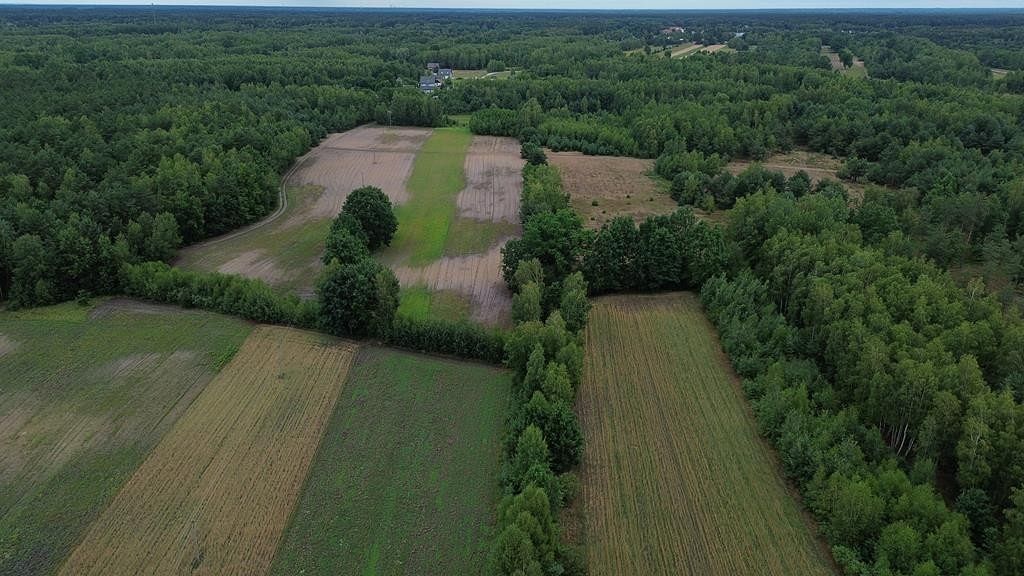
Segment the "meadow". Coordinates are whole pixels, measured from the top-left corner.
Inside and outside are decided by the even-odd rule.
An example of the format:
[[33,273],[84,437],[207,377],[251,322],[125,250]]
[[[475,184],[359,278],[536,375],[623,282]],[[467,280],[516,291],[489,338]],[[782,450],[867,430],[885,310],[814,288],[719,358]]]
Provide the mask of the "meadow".
[[480,574],[485,566],[494,507],[497,498],[500,445],[511,380],[509,373],[491,367],[369,347],[361,350],[339,400],[274,563],[272,573],[281,575],[388,574]]
[[14,312],[0,312],[0,557],[0,574],[43,574],[52,572],[63,560],[85,530],[219,370],[230,359],[252,328],[245,322],[215,314],[109,301],[94,308],[71,304]]
[[759,575],[832,575],[829,557],[782,477],[779,464],[758,433],[749,408],[696,297],[688,292],[653,296],[633,295],[596,299],[586,331],[584,379],[578,402],[587,448],[581,473],[583,533],[592,576],[626,574]]
[[323,335],[286,328],[258,326],[233,359],[205,389],[141,465],[86,534],[59,573],[69,575],[172,574],[266,574],[353,358],[356,346]]

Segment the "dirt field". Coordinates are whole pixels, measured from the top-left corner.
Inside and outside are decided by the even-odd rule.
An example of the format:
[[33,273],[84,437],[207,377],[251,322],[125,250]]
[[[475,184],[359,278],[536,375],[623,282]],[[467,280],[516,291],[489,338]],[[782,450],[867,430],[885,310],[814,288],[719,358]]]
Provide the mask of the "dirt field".
[[393,269],[402,286],[412,287],[422,285],[432,291],[446,291],[463,296],[471,307],[471,320],[490,325],[507,325],[510,321],[511,297],[501,275],[501,261],[500,246],[496,245],[483,254],[445,257],[424,267],[414,267],[398,266]]
[[626,157],[588,156],[574,152],[548,152],[549,163],[558,167],[561,174],[565,190],[570,196],[573,208],[580,214],[586,226],[597,229],[605,222],[617,216],[629,216],[638,222],[650,215],[672,213],[678,208],[677,203],[649,175],[653,170],[653,161]]
[[286,328],[257,327],[232,361],[203,391],[122,488],[103,514],[95,521],[63,567],[60,574],[74,575],[165,574],[259,575],[267,572],[353,358],[355,347],[320,335]]
[[332,135],[299,160],[286,185],[289,203],[285,213],[270,224],[221,242],[200,244],[180,250],[174,264],[183,268],[232,273],[261,279],[276,287],[310,295],[321,266],[319,260],[330,221],[336,216],[349,192],[363,185],[373,185],[380,188],[398,205],[409,199],[406,186],[417,152],[432,131],[419,128],[393,128],[371,125]]
[[493,222],[518,223],[520,197],[522,189],[522,169],[525,163],[520,157],[520,145],[515,139],[489,136],[474,136],[464,163],[466,186],[457,196],[458,217]]
[[696,296],[686,293],[649,296],[632,295],[597,299],[586,330],[584,378],[578,404],[587,444],[581,471],[583,531],[590,575],[597,576],[626,574],[715,576],[736,574],[824,576],[833,573],[827,552],[783,479],[780,466],[767,444],[759,437],[753,417]]
[[712,54],[723,50],[728,47],[724,44],[715,44],[709,45],[704,47],[700,49],[700,51]]
[[0,574],[49,574],[62,562],[91,522],[105,508],[112,497],[239,346],[251,329],[245,322],[213,314],[158,306],[141,311],[132,307],[130,301],[108,301],[92,309],[72,304],[0,314]]

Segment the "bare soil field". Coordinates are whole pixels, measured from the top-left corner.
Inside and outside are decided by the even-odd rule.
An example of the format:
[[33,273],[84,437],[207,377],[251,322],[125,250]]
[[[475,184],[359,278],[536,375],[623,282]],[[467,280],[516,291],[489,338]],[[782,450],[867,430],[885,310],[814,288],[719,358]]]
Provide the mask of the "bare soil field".
[[525,163],[520,157],[520,147],[517,140],[510,138],[487,136],[474,136],[466,155],[464,166],[466,186],[457,196],[458,217],[500,223],[518,224],[519,218],[520,199],[522,188],[522,169]]
[[91,526],[62,569],[60,574],[77,575],[161,574],[264,575],[269,567],[354,356],[356,346],[313,333],[278,327],[257,327],[229,365],[205,388]]
[[612,296],[596,300],[585,334],[584,376],[577,401],[587,446],[581,469],[582,532],[591,576],[627,574],[725,576],[738,574],[824,576],[834,573],[828,552],[782,476],[779,460],[759,435],[748,404],[695,294],[677,294]]
[[423,267],[397,266],[393,268],[401,285],[407,287],[424,286],[432,291],[447,291],[461,296],[468,301],[471,310],[470,319],[488,325],[508,325],[511,319],[510,315],[511,297],[501,275],[501,260],[500,245],[495,245],[482,254],[472,254],[464,256],[447,256]]
[[181,268],[237,274],[261,279],[276,287],[309,296],[321,267],[319,260],[330,221],[337,215],[349,192],[364,185],[378,186],[398,205],[409,200],[406,185],[417,152],[432,131],[428,129],[392,127],[369,125],[329,136],[318,146],[298,160],[286,183],[288,205],[284,213],[269,224],[229,238],[190,246],[180,251],[174,263]]
[[608,220],[618,216],[628,216],[639,222],[651,215],[673,213],[679,206],[658,184],[650,175],[653,170],[653,161],[626,157],[590,156],[575,152],[548,152],[549,162],[558,168],[561,174],[565,190],[570,196],[572,206],[583,219],[586,226],[597,229]]
[[723,50],[728,47],[724,44],[715,44],[709,45],[704,47],[700,49],[700,51],[712,54]]

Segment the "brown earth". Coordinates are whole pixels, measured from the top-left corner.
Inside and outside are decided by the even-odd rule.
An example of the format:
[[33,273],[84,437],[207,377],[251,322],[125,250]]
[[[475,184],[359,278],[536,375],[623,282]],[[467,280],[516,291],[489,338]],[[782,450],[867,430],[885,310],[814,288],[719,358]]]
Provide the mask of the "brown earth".
[[401,286],[413,286],[422,285],[433,291],[450,291],[466,297],[470,302],[472,319],[483,324],[494,325],[508,325],[510,321],[511,296],[502,278],[500,245],[494,245],[486,253],[445,257],[424,267],[415,268],[404,266],[393,267]]
[[525,163],[520,157],[519,143],[515,139],[489,136],[474,136],[464,163],[466,186],[457,196],[458,217],[494,222],[518,223],[520,199],[522,188],[522,169]]
[[617,216],[627,216],[638,222],[651,215],[672,213],[678,208],[677,204],[658,184],[650,175],[653,170],[653,160],[608,156],[589,156],[574,152],[548,152],[549,163],[559,168],[565,190],[570,196],[572,206],[583,219],[586,226],[597,229],[605,222]]
[[309,153],[292,175],[289,184],[296,186],[313,185],[321,187],[323,191],[319,198],[308,211],[290,216],[284,224],[285,228],[307,220],[319,220],[333,218],[340,210],[347,196],[353,189],[370,185],[378,187],[396,204],[403,204],[408,198],[405,183],[411,171],[416,153],[432,131],[423,128],[387,127],[371,125],[328,136],[323,142]]

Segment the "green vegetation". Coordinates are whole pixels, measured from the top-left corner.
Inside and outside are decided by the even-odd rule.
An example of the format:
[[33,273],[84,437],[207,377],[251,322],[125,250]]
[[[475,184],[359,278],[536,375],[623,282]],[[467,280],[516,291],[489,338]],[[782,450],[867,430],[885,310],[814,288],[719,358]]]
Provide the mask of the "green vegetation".
[[218,315],[110,301],[91,308],[70,304],[22,312],[0,312],[0,422],[0,446],[0,574],[44,574],[56,570],[92,520],[97,517],[125,481],[221,367],[233,356],[251,329],[248,323]]
[[396,314],[411,320],[425,320],[429,318],[441,318],[457,322],[469,321],[470,307],[465,297],[453,291],[432,291],[421,285],[407,288],[403,288],[400,293],[400,303]]
[[496,222],[457,217],[451,223],[444,248],[444,256],[461,256],[485,252],[500,239],[513,235],[517,229],[516,225],[506,222]]
[[511,376],[506,372],[482,366],[378,349],[364,349],[352,368],[276,558],[272,574],[480,574],[486,557],[498,487],[501,430],[507,407]]
[[455,198],[465,185],[464,159],[473,135],[466,129],[457,127],[435,129],[421,148],[415,159],[412,171],[406,186],[410,196],[409,201],[395,209],[399,225],[391,246],[383,255],[388,260],[399,260],[411,266],[420,266],[439,259],[444,255],[451,225],[456,213]]

